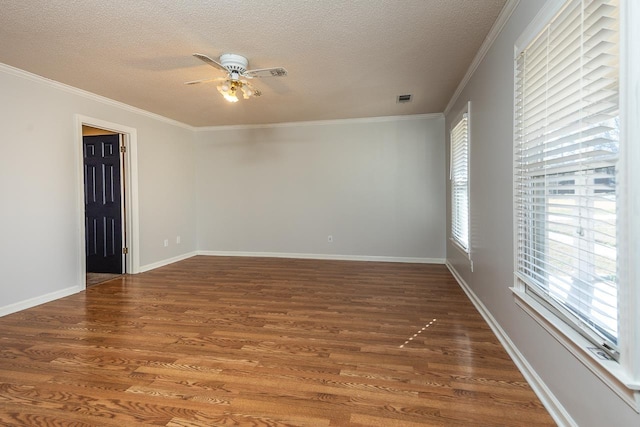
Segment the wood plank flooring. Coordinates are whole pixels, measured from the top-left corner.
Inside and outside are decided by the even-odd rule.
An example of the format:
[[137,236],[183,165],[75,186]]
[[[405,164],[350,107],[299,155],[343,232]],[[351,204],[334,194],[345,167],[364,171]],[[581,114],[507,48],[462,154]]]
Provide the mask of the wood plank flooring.
[[486,324],[443,265],[435,265],[199,256],[142,274],[112,280],[72,296],[0,318],[0,426],[124,426],[152,425],[172,427],[227,426],[551,426],[553,421]]

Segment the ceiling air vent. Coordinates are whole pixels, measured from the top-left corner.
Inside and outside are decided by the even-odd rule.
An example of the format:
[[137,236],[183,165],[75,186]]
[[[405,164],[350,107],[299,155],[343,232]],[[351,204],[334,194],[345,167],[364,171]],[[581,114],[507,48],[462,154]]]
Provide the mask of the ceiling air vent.
[[411,102],[412,98],[412,95],[410,94],[406,94],[408,95],[399,95],[397,98],[397,103],[406,103]]

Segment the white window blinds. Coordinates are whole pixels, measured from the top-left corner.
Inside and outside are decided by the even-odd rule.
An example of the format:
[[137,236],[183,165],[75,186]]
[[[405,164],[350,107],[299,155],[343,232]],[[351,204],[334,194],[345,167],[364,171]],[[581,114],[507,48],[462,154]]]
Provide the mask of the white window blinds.
[[618,7],[616,0],[569,0],[556,16],[516,58],[515,115],[515,209],[517,233],[516,276],[527,289],[546,302],[579,330],[609,347],[616,348],[618,339],[617,256],[616,214],[617,210],[616,169],[619,143],[618,92]]
[[469,251],[469,172],[468,164],[469,160],[468,111],[453,128],[451,132],[451,186],[452,220],[451,231],[453,240],[463,249],[467,252]]

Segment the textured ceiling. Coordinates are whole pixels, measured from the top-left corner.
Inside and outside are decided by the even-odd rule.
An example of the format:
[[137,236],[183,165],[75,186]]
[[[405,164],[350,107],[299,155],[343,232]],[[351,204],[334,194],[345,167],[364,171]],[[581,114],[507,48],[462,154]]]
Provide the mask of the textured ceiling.
[[[86,0],[0,0],[0,62],[194,126],[254,124],[430,113],[442,112],[500,12],[505,0],[135,0],[90,1]],[[183,85],[186,81],[225,76],[192,56],[195,51],[215,58],[224,53],[240,54],[249,58],[249,68],[285,67],[290,75],[282,78],[254,79],[253,84],[263,92],[263,96],[230,104],[217,92],[215,84]],[[411,103],[397,105],[396,96],[410,93],[415,97]]]

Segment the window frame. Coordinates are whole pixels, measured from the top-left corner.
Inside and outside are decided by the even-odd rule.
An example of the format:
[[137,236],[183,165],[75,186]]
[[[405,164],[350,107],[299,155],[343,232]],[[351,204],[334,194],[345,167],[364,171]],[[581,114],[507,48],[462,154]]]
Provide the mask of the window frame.
[[[619,0],[620,28],[619,32],[620,48],[619,92],[620,130],[620,148],[618,165],[619,201],[617,225],[619,286],[618,293],[619,341],[619,359],[601,358],[603,354],[587,339],[563,319],[561,314],[554,311],[526,292],[526,287],[516,276],[518,245],[516,206],[516,174],[513,175],[513,215],[514,283],[512,290],[516,304],[535,320],[620,397],[636,411],[640,413],[640,316],[636,316],[640,309],[640,265],[632,260],[640,259],[640,190],[640,172],[636,166],[640,161],[640,144],[622,143],[622,141],[640,141],[640,125],[636,118],[640,116],[640,95],[637,89],[640,85],[640,55],[634,47],[634,41],[640,39],[640,2]],[[514,77],[516,73],[518,55],[546,26],[569,0],[548,0],[538,14],[514,44]],[[513,85],[514,115],[516,110],[516,78]],[[514,149],[514,168],[517,159]],[[511,121],[515,127],[515,115]]]
[[[449,166],[449,174],[451,197],[451,214],[450,219],[451,223],[450,232],[450,240],[455,248],[459,250],[467,259],[471,260],[471,239],[470,216],[471,212],[470,207],[471,181],[470,179],[471,175],[470,161],[471,157],[471,101],[468,101],[464,107],[455,117],[449,130],[450,151],[449,156],[450,163]],[[455,190],[453,176],[454,167],[453,144],[453,131],[463,119],[466,119],[467,133],[467,178],[466,185],[467,195],[466,199],[467,205],[467,222],[466,226],[467,236],[467,247],[465,248],[464,243],[459,241],[455,236],[453,232],[454,222],[454,217],[456,210],[454,192]]]

